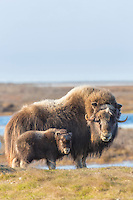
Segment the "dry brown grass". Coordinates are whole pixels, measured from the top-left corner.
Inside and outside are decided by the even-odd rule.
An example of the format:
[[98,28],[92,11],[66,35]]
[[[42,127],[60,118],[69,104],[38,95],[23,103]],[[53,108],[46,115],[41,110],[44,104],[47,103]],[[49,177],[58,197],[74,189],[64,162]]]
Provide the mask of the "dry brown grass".
[[[12,114],[16,111],[20,109],[24,104],[28,104],[37,101],[44,99],[54,99],[59,98],[65,95],[70,89],[74,88],[69,86],[57,87],[50,86],[46,87],[37,87],[36,85],[32,84],[0,84],[0,114],[3,115]],[[116,97],[117,101],[123,105],[122,112],[133,112],[133,86],[101,86],[103,87],[110,90],[114,95]]]

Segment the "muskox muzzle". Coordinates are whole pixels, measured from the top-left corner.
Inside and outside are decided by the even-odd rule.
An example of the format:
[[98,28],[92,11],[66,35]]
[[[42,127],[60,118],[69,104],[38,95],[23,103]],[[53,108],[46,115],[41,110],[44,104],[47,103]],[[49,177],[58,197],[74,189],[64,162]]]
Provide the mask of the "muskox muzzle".
[[63,153],[67,155],[70,153],[70,148],[64,148]]
[[109,142],[110,141],[112,137],[112,133],[106,133],[108,134],[104,133],[101,133],[101,140],[104,142]]

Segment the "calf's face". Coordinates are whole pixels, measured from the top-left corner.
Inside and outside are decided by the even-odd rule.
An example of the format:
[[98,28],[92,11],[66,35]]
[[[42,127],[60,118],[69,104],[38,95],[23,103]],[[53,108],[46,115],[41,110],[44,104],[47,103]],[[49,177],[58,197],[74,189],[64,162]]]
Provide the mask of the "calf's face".
[[61,153],[66,155],[70,153],[71,145],[72,137],[72,133],[66,133],[68,132],[64,129],[60,129],[62,130],[58,130],[55,134],[55,137],[58,149]]

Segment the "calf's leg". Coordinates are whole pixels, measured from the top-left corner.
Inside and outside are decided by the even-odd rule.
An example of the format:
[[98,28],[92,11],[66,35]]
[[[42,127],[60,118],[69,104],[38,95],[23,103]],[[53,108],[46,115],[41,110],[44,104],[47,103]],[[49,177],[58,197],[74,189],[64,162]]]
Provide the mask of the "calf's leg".
[[16,156],[12,161],[12,168],[20,167],[20,161]]
[[28,164],[29,163],[23,160],[21,160],[20,163],[20,167],[22,168],[26,168]]

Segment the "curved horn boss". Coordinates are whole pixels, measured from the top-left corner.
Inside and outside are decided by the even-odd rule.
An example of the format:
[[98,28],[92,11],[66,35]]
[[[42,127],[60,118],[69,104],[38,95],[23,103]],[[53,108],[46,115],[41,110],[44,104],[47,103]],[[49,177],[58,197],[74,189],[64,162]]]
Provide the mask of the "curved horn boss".
[[[106,110],[106,112],[113,116],[117,116],[115,117],[116,119],[116,121],[122,123],[127,121],[128,117],[128,115],[125,120],[119,120],[119,118],[121,114],[120,110],[122,106],[121,104],[117,104],[117,109],[116,113],[114,112],[115,110],[113,105],[106,104],[101,106],[100,107],[100,108],[97,112],[100,110]],[[92,102],[92,107],[94,111],[94,112],[90,118],[89,118],[87,113],[85,116],[86,121],[90,121],[93,122],[91,121],[98,122],[99,120],[99,119],[95,117],[96,109],[97,105],[98,106],[96,102]]]

